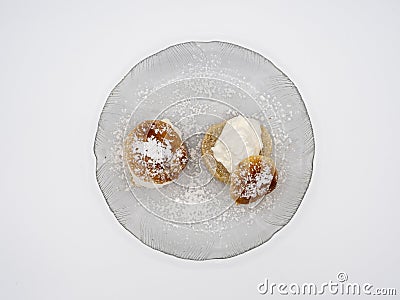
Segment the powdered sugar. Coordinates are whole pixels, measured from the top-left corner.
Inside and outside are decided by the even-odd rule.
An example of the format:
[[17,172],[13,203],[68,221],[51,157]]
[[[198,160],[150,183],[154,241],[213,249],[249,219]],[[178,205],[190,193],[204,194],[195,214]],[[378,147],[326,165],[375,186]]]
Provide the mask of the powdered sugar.
[[[146,141],[139,140],[136,138],[132,144],[132,151],[135,153],[138,160],[144,157],[148,158],[147,162],[153,164],[160,164],[171,159],[173,155],[172,150],[171,144],[170,144],[169,140],[164,140],[164,143],[158,140],[154,136],[150,136]],[[160,129],[155,129],[158,131]]]
[[[241,170],[240,175],[247,184],[244,187],[242,192],[241,197],[246,198],[256,198],[265,195],[267,192],[270,184],[273,178],[270,167],[266,166],[261,172],[254,174],[247,170]],[[236,179],[237,181],[237,176]]]

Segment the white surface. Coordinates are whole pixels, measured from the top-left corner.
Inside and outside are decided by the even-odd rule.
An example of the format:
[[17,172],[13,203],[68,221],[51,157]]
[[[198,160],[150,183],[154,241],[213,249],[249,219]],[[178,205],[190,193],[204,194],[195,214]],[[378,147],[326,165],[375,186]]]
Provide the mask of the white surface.
[[[400,6],[399,1],[253,1],[191,1],[139,1],[24,1],[0,1],[0,83],[1,91],[0,130],[2,166],[0,176],[1,201],[0,218],[0,299],[253,299],[271,297],[258,295],[256,287],[266,277],[275,282],[319,282],[334,279],[338,271],[346,271],[352,281],[373,283],[377,287],[399,287],[399,234],[399,143],[397,139],[399,126]],[[108,209],[95,181],[95,162],[92,149],[98,118],[106,97],[114,86],[139,60],[172,44],[190,40],[223,40],[243,45],[268,57],[293,80],[304,97],[314,127],[316,142],[315,168],[311,185],[299,210],[291,222],[265,245],[230,260],[200,262],[184,261],[152,250],[128,234],[119,224]]]

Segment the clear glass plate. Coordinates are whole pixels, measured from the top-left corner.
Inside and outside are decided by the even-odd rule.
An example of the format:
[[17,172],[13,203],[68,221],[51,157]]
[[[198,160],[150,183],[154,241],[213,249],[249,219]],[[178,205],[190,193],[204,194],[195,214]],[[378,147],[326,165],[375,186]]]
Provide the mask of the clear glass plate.
[[[233,44],[222,42],[189,42],[172,46],[153,55],[138,63],[111,92],[102,111],[95,140],[96,171],[98,184],[111,210],[122,226],[147,245],[157,250],[185,259],[200,260],[231,257],[245,252],[266,242],[291,219],[301,202],[308,187],[311,176],[314,153],[314,140],[310,119],[298,90],[286,75],[260,54]],[[201,157],[200,144],[205,132],[209,126],[240,114],[260,121],[270,131],[273,142],[273,157],[280,177],[276,189],[264,198],[249,205],[236,205],[230,198],[229,187],[213,178],[204,165]],[[176,182],[156,189],[137,188],[131,184],[130,174],[123,157],[123,144],[125,135],[143,120],[160,119],[168,118],[181,132],[189,153],[189,162]]]

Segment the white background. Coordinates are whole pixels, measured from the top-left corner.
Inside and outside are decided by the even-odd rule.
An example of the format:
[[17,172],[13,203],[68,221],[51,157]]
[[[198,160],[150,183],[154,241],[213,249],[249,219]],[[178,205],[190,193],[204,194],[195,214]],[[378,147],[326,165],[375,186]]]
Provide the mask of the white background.
[[[0,193],[0,299],[258,299],[271,297],[259,295],[256,286],[266,278],[274,282],[321,282],[335,279],[338,271],[346,271],[351,282],[369,282],[378,287],[396,287],[400,293],[399,141],[400,1],[136,1],[8,1],[0,0],[0,86],[1,90],[0,129],[1,144]],[[316,142],[315,168],[310,187],[300,208],[290,223],[267,243],[243,255],[227,260],[201,262],[183,261],[148,248],[122,228],[108,209],[95,180],[95,160],[92,150],[98,118],[108,93],[138,61],[170,45],[191,40],[221,40],[236,43],[254,50],[269,58],[295,82],[305,100],[314,129]]]

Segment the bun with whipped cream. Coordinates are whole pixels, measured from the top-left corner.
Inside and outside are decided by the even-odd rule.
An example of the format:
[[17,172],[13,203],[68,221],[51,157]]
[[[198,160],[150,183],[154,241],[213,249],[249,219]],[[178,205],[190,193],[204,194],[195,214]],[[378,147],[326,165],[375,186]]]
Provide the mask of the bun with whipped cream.
[[[271,157],[272,153],[272,139],[267,129],[256,120],[239,116],[229,120],[210,126],[203,139],[201,147],[204,163],[211,174],[218,180],[231,185],[231,197],[238,203],[242,204],[256,201],[252,198],[248,201],[239,197],[232,189],[232,176],[241,164],[242,167],[248,166],[248,158],[261,156],[266,158],[268,162],[272,162],[271,166],[273,166],[274,178],[277,179],[277,173]],[[240,181],[236,175],[236,182]],[[267,192],[273,191],[274,187]],[[260,161],[266,161],[260,158]],[[247,188],[242,186],[242,189]]]
[[[230,173],[224,165],[219,161],[215,158],[214,154],[213,149],[225,126],[228,121],[224,121],[210,126],[205,135],[202,142],[201,150],[205,164],[210,173],[218,180],[223,182],[229,185],[230,179]],[[262,147],[259,153],[255,153],[252,155],[258,155],[271,156],[272,152],[272,140],[270,135],[267,129],[262,125],[260,125],[261,131],[261,137]],[[247,157],[251,155],[245,155],[247,156],[242,158]]]

